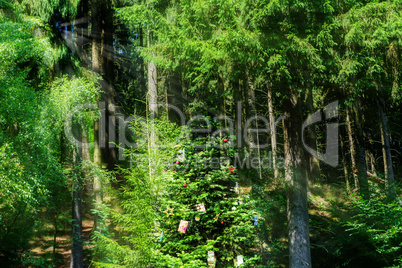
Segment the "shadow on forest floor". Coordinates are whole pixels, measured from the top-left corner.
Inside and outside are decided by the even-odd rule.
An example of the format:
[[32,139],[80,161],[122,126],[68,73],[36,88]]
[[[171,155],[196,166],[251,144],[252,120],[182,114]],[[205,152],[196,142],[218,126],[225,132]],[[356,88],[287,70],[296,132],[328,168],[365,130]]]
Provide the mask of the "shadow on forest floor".
[[[53,254],[54,241],[53,226],[49,225],[44,227],[43,230],[38,230],[35,232],[34,239],[30,241],[31,248],[30,251],[30,257],[26,259],[31,261],[27,267],[55,267],[66,268],[70,267],[71,245],[71,230],[65,227],[65,228],[57,233],[55,250],[55,254]],[[88,220],[84,220],[83,223],[84,247],[84,263],[89,262],[89,247],[90,236],[93,225],[93,221]]]

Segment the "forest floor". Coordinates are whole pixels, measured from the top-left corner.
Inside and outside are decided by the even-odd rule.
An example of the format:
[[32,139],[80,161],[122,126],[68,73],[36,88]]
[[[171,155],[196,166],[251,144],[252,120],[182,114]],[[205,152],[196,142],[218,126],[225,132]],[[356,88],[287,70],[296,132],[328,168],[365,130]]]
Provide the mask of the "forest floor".
[[[314,257],[328,254],[328,250],[334,247],[329,241],[330,236],[335,235],[335,232],[343,233],[338,224],[340,219],[345,218],[350,218],[346,208],[347,202],[344,191],[339,187],[323,185],[314,185],[310,187],[309,202],[310,228],[311,233],[312,253]],[[34,238],[30,243],[30,252],[24,267],[53,267],[57,267],[66,268],[70,267],[71,247],[71,228],[66,220],[64,226],[58,226],[61,230],[57,232],[55,254],[53,254],[54,238],[53,225],[48,224],[35,231]],[[265,218],[266,222],[269,222],[269,241],[276,241],[274,245],[268,245],[270,253],[266,256],[273,259],[277,267],[287,267],[287,247],[286,206],[280,206],[281,202],[277,201],[271,204],[267,204],[270,208],[272,215]],[[83,224],[84,246],[84,262],[87,268],[91,262],[90,247],[90,236],[92,231],[93,225],[92,215],[88,213],[84,218]],[[267,200],[271,200],[277,196],[286,196],[277,192],[277,188],[272,185],[264,190]],[[239,187],[239,194],[248,194],[253,190],[250,184]]]
[[[46,263],[52,263],[53,258],[55,257],[55,267],[66,268],[70,267],[71,247],[71,232],[70,228],[63,228],[63,230],[58,232],[56,239],[55,256],[53,256],[54,236],[51,230],[53,230],[53,225],[48,225],[42,230],[37,230],[35,236],[34,234],[35,239],[30,242],[31,246],[32,260],[37,260],[46,261]],[[84,220],[83,223],[84,249],[84,260],[88,260],[90,256],[89,257],[90,239],[90,234],[93,227],[93,220]],[[33,267],[40,264],[40,263],[33,261],[33,263],[30,263],[29,267]]]

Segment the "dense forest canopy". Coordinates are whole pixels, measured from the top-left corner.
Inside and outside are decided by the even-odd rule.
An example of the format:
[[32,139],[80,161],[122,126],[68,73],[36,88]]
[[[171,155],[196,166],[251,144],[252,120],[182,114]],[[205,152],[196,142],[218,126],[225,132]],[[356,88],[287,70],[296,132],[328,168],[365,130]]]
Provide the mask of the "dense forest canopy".
[[402,267],[402,176],[401,101],[402,1],[262,0],[145,0],[0,0],[0,267],[250,267]]

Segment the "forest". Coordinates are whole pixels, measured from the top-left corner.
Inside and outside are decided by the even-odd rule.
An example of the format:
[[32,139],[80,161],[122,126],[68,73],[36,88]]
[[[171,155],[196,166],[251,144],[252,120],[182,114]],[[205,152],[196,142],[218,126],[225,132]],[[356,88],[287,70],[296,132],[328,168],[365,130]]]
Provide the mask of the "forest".
[[333,267],[402,268],[402,84],[400,80],[402,53],[402,0],[110,0],[0,0],[0,267],[126,267],[133,268],[264,267],[317,268]]

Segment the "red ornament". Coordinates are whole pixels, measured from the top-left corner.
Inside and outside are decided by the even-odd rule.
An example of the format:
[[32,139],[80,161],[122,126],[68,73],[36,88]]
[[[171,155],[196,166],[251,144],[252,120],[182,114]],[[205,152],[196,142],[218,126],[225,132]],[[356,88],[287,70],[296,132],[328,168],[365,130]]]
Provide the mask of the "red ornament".
[[226,143],[228,140],[226,139],[222,140]]
[[176,161],[176,164],[179,165],[180,163],[180,161]]
[[230,167],[229,169],[230,173],[235,173],[234,170],[236,169],[234,167]]
[[187,187],[187,186],[186,182],[184,185],[183,183],[183,187]]
[[223,220],[221,223],[222,224],[224,224]]

